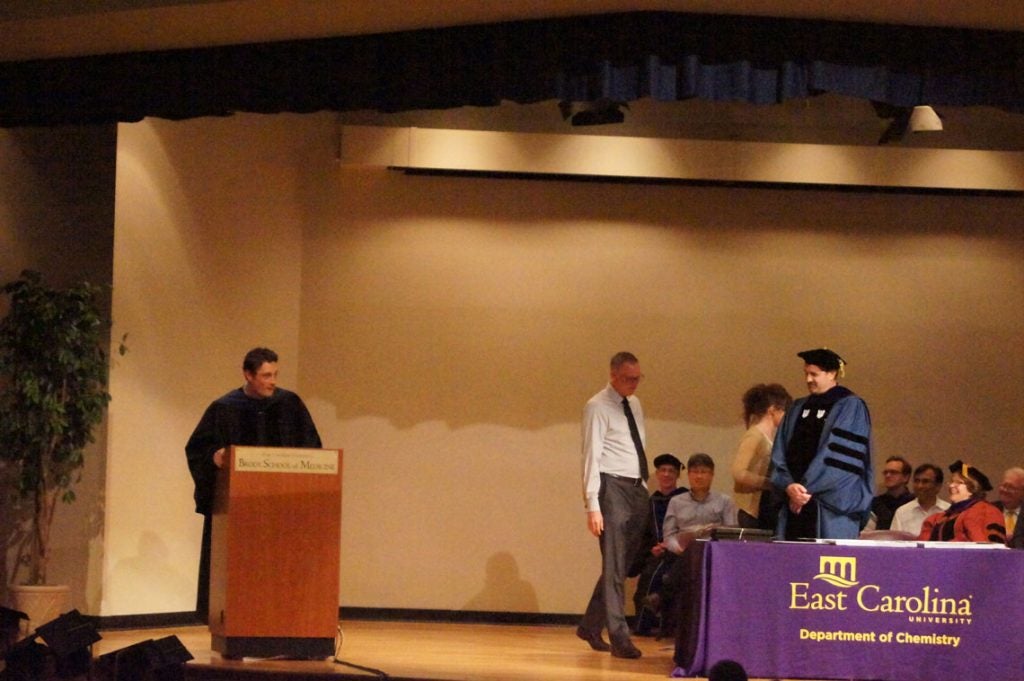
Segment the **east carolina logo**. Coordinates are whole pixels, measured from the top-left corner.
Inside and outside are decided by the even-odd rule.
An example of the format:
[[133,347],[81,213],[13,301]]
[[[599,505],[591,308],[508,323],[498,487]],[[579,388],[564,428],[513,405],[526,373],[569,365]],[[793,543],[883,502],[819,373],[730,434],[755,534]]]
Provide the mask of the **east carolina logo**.
[[[923,585],[918,593],[889,593],[880,584],[862,583],[858,581],[856,558],[847,556],[824,556],[819,556],[819,571],[810,582],[790,582],[789,609],[794,610],[827,611],[845,611],[854,607],[864,612],[900,614],[912,617],[911,621],[924,621],[940,623],[971,624],[973,595],[954,597],[943,595],[938,587]],[[812,588],[812,581],[822,581],[840,590],[835,592],[827,588]]]
[[857,572],[856,557],[820,556],[819,561],[819,572],[813,579],[822,580],[839,588],[849,588],[858,584],[856,576]]

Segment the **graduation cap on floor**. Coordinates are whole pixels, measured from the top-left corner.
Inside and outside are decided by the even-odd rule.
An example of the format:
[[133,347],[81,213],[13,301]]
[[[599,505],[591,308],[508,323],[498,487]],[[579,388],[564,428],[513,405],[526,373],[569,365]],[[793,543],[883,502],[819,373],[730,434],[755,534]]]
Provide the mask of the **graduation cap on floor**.
[[184,678],[183,663],[194,658],[176,636],[172,635],[158,639],[149,639],[100,656],[98,666],[108,681],[138,681],[151,679],[155,681],[177,681]]

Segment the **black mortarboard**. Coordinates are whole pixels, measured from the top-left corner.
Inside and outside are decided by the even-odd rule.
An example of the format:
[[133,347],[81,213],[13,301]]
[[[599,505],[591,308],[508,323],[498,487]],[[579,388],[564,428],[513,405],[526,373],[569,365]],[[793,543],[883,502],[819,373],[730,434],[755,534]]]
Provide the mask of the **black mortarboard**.
[[680,460],[671,453],[664,453],[657,456],[654,460],[654,467],[658,468],[663,465],[672,465],[678,470],[682,469],[682,464]]
[[975,467],[971,465],[963,463],[960,459],[949,466],[949,470],[954,473],[960,474],[964,478],[970,478],[976,481],[982,490],[986,492],[993,489],[990,481],[986,475]]
[[846,363],[844,359],[835,352],[827,348],[817,348],[797,353],[797,356],[804,360],[805,364],[815,365],[826,371],[834,371],[842,373]]

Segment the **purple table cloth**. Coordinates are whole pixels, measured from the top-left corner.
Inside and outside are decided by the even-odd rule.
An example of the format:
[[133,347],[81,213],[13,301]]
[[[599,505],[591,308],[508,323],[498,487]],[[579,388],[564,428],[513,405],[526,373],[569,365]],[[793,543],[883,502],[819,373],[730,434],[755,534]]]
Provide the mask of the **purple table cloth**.
[[684,605],[675,659],[685,673],[703,676],[716,661],[730,658],[743,664],[751,678],[880,679],[887,681],[962,681],[966,679],[1009,681],[1024,679],[1024,647],[1018,639],[1024,591],[1024,551],[1000,550],[779,543],[707,542],[690,548],[698,553],[690,559],[699,571],[697,586],[684,595],[696,608]]

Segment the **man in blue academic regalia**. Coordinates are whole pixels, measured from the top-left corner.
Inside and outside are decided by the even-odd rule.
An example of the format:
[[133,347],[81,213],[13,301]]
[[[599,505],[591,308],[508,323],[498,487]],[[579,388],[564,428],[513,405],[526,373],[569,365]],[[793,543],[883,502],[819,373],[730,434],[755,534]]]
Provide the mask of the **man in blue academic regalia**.
[[835,352],[825,347],[797,353],[805,362],[804,373],[809,395],[795,401],[784,417],[773,445],[771,482],[785,501],[777,526],[779,535],[789,540],[809,538],[856,538],[867,519],[873,497],[873,483],[870,417],[866,403],[846,387],[838,385],[838,377],[844,375],[846,362]]

